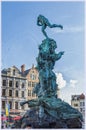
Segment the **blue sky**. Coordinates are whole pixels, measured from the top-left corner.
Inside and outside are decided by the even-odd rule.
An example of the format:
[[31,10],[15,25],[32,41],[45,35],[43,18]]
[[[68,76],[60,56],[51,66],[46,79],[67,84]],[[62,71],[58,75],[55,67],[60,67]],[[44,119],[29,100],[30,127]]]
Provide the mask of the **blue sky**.
[[[69,94],[71,91],[71,94],[76,94],[84,92],[84,50],[85,46],[84,39],[84,16],[85,18],[84,9],[84,2],[2,2],[2,12],[1,10],[2,16],[2,65],[2,69],[10,67],[14,65],[18,67],[19,69],[22,64],[25,64],[27,69],[31,67],[33,63],[34,63],[36,67],[36,58],[38,54],[38,45],[41,44],[42,40],[46,38],[42,34],[40,27],[36,25],[38,15],[41,14],[48,18],[51,23],[59,24],[63,25],[63,31],[58,29],[58,28],[53,29],[47,28],[46,31],[49,37],[54,39],[56,42],[58,47],[56,50],[57,54],[60,51],[65,51],[64,55],[60,60],[56,62],[54,70],[57,74],[57,72],[62,73],[63,80],[67,81],[66,82],[66,86],[61,90],[62,95],[65,91]],[[71,80],[77,81],[76,86],[72,87],[70,83]]]

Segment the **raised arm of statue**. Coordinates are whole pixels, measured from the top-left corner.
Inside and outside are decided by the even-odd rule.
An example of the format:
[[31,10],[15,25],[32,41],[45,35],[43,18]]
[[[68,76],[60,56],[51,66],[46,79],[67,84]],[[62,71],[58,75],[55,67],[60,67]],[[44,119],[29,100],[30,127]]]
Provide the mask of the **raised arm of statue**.
[[59,60],[62,56],[63,54],[64,56],[64,51],[60,52],[56,55],[56,60]]
[[45,37],[48,38],[47,33],[46,34],[45,30],[47,26],[51,28],[57,27],[61,29],[63,29],[63,26],[61,25],[54,24],[50,24],[50,23],[47,18],[42,15],[39,15],[37,19],[37,24],[38,26],[42,26],[42,31]]

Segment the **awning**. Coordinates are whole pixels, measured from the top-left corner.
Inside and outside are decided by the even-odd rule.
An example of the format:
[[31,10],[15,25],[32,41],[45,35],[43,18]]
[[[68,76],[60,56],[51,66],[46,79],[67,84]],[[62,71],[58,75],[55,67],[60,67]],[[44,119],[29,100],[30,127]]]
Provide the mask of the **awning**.
[[21,118],[21,116],[17,116],[12,119],[14,120],[20,120]]
[[1,120],[7,120],[9,118],[7,117],[1,117]]

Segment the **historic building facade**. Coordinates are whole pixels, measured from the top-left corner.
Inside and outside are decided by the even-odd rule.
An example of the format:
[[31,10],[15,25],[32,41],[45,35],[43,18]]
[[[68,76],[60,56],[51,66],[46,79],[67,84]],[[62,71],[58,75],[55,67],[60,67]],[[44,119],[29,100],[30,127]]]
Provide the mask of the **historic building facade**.
[[10,68],[7,69],[3,69],[1,73],[2,80],[2,84],[1,88],[2,92],[1,97],[2,108],[2,112],[5,112],[6,106],[6,104],[10,104],[10,115],[19,115],[27,110],[28,110],[28,104],[24,105],[25,106],[20,106],[20,102],[23,101],[24,101],[32,99],[37,98],[35,93],[34,95],[32,92],[34,87],[39,81],[38,77],[39,75],[37,70],[36,67],[35,68],[33,64],[32,67],[33,68],[26,70],[25,69],[25,65],[22,65],[20,71],[18,68],[14,66]]
[[21,74],[18,68],[14,66],[12,67],[7,69],[3,69],[1,73],[2,80],[2,84],[1,88],[2,92],[1,98],[2,108],[2,112],[5,112],[6,104],[10,104],[10,115],[21,115],[19,114],[27,110],[27,105],[22,107],[20,106],[20,102],[22,101],[26,101],[27,97],[27,79],[23,76]]
[[38,71],[36,67],[35,68],[33,64],[31,68],[32,69],[25,70],[25,65],[22,65],[21,67],[21,71],[23,76],[26,77],[28,83],[28,87],[26,88],[28,88],[27,93],[27,100],[33,99],[38,97],[36,97],[36,94],[34,94],[32,93],[33,89],[38,82],[39,82],[39,77],[38,79],[39,75]]
[[82,113],[84,121],[85,119],[85,95],[83,94],[79,95],[72,95],[71,100],[71,106],[77,109]]

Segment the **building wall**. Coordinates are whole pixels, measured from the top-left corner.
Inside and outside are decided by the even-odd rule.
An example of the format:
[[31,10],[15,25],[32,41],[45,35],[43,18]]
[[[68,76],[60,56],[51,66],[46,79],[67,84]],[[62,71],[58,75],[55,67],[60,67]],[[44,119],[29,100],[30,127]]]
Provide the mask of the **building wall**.
[[26,77],[27,78],[28,86],[28,93],[27,100],[38,98],[35,96],[37,95],[32,93],[33,89],[35,86],[39,81],[38,76],[39,78],[39,75],[37,70],[33,65]]
[[72,95],[71,102],[71,106],[77,109],[82,113],[84,121],[85,121],[85,95],[83,94],[79,95]]
[[71,101],[71,103],[72,107],[77,108],[75,109],[80,110],[79,106],[80,108],[79,103],[80,105],[79,100],[73,100],[75,101]]
[[85,99],[81,99],[80,102],[80,110],[79,110],[82,114],[85,121]]
[[[2,97],[1,95],[2,103],[2,111],[6,112],[5,111],[5,107],[8,102],[10,105],[10,113],[11,115],[15,113],[17,114],[21,114],[20,113],[25,111],[27,107],[24,106],[23,109],[20,105],[20,102],[23,101],[25,101],[27,97],[26,91],[27,89],[27,81],[25,77],[23,77],[20,75],[18,70],[14,67],[13,67],[9,69],[7,73],[8,74],[3,74],[2,72]],[[15,74],[13,74],[13,70],[15,70]]]

